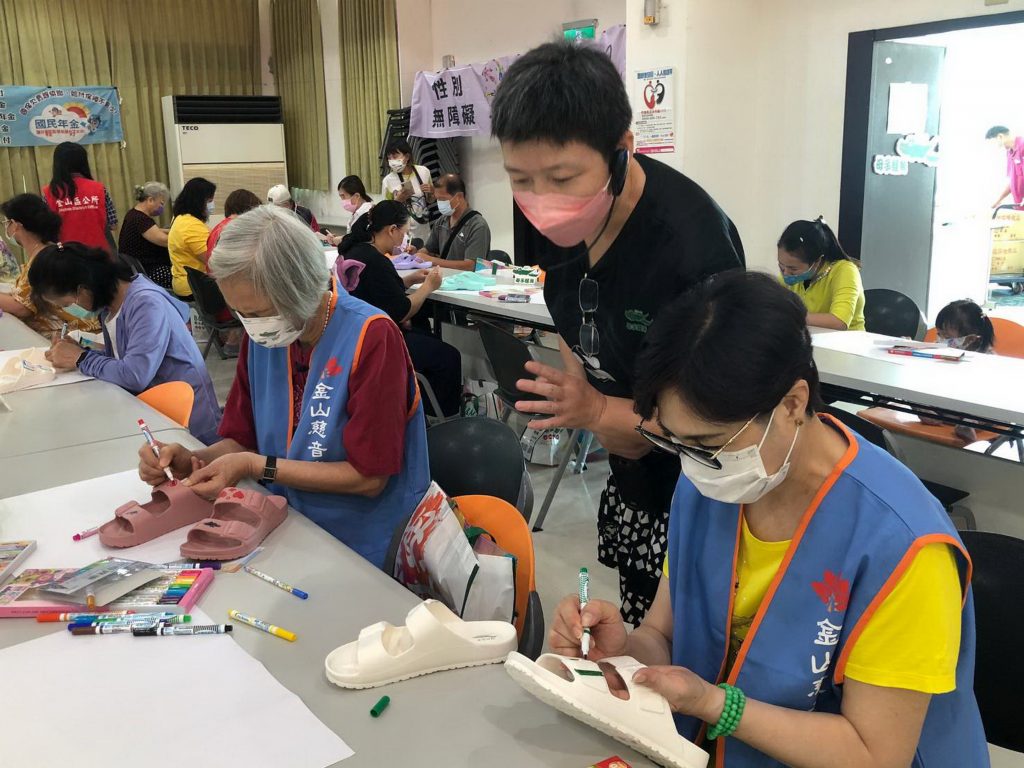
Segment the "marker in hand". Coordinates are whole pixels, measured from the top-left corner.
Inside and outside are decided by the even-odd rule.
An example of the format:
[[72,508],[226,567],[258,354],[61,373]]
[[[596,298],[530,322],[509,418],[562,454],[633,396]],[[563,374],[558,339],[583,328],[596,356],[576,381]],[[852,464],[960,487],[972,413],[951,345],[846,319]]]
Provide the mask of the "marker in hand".
[[[150,430],[143,419],[139,418],[137,422],[144,436],[152,450],[155,456],[159,459],[160,455],[160,450]],[[164,467],[163,470],[169,481],[174,482],[174,477],[169,467]]]
[[[588,569],[584,567],[579,570],[579,597],[581,614],[589,599],[589,578]],[[581,651],[583,659],[587,659],[590,648],[591,634],[590,628],[584,627],[581,639]]]

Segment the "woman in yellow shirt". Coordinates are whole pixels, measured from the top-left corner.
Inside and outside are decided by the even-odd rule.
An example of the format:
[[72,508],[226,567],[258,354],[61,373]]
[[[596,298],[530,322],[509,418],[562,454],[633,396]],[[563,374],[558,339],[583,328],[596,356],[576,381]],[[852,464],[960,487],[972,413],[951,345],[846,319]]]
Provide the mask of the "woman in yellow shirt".
[[807,308],[809,325],[838,330],[865,330],[864,313],[865,296],[858,265],[843,249],[833,231],[820,216],[814,221],[799,220],[789,224],[778,241],[778,262],[783,282],[802,299]]
[[209,217],[214,211],[215,184],[198,176],[187,181],[174,202],[173,211],[174,216],[168,236],[168,248],[171,264],[173,293],[182,299],[191,300],[192,292],[187,280],[186,267],[207,272],[207,240],[209,236],[209,229],[206,223]]

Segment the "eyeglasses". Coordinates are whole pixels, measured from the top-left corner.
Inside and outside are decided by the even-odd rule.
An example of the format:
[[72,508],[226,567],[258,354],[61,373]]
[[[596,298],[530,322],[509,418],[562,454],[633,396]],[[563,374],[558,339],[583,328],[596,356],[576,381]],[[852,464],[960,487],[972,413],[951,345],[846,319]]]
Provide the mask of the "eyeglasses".
[[688,445],[662,436],[645,429],[642,422],[634,429],[656,447],[664,452],[675,455],[684,455],[707,467],[718,470],[723,467],[718,457],[743,431],[749,427],[760,414],[753,417],[720,447],[715,450],[711,450]]
[[582,321],[579,331],[579,347],[586,356],[598,356],[600,348],[600,335],[594,319],[598,306],[599,283],[588,277],[584,277],[579,284],[578,300],[582,315]]

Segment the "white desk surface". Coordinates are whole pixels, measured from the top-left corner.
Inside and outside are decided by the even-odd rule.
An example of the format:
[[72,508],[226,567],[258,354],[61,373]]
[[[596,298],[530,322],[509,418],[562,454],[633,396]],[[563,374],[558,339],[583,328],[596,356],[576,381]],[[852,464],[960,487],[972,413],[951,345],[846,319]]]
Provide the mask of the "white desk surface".
[[[427,766],[586,766],[617,754],[638,768],[650,768],[653,764],[628,748],[539,702],[514,683],[499,665],[441,673],[365,691],[345,691],[326,682],[323,660],[332,649],[356,638],[360,628],[384,619],[399,625],[416,601],[414,596],[294,510],[266,542],[267,549],[255,561],[259,568],[307,591],[311,596],[304,602],[245,573],[219,573],[199,605],[212,619],[228,621],[227,611],[232,608],[258,616],[297,633],[298,640],[293,644],[237,623],[231,642],[237,642],[355,750],[355,756],[337,765],[343,768],[413,764]],[[137,465],[137,442],[118,440],[97,450],[91,445],[61,451],[60,464],[73,464],[92,477],[123,471]],[[30,619],[1,619],[0,648],[56,631],[66,631],[63,624],[40,624]],[[72,481],[58,474],[49,454],[38,454],[22,459],[18,469],[28,476],[26,487],[49,487]],[[380,719],[371,719],[369,709],[385,694],[391,697],[390,707]],[[185,433],[181,442],[194,449],[200,444]],[[182,670],[181,684],[187,685],[187,670]]]
[[41,346],[49,347],[50,342],[41,335],[32,330],[20,320],[9,313],[4,312],[0,317],[0,350],[10,350]]
[[812,333],[815,360],[822,382],[929,407],[936,407],[1006,424],[1024,425],[1024,360],[991,355],[977,355],[967,362],[952,364],[914,358],[894,357],[890,360],[876,350],[873,340],[884,337],[864,332],[849,331],[841,333]]

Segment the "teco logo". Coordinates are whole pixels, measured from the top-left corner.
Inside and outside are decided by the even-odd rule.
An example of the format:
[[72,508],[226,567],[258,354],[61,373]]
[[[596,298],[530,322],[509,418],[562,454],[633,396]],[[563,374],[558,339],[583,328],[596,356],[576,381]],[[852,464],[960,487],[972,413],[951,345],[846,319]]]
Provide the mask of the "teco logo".
[[201,126],[197,125],[181,125],[180,127],[182,132],[199,131]]

